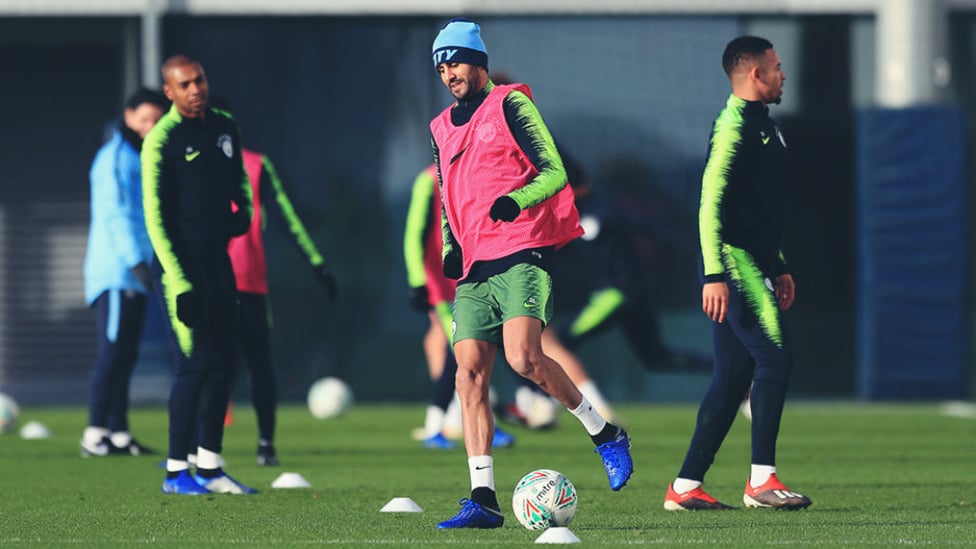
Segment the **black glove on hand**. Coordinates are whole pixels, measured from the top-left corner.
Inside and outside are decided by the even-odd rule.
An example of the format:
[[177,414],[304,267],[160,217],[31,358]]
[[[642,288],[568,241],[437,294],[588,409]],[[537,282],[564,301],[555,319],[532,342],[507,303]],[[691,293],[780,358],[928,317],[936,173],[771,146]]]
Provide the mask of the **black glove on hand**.
[[463,264],[461,254],[458,252],[453,251],[443,258],[443,272],[446,277],[457,280],[461,278],[463,269]]
[[334,276],[330,269],[324,265],[320,265],[315,267],[314,268],[314,273],[320,284],[322,284],[326,291],[330,301],[334,302],[337,296],[337,284]]
[[185,325],[191,328],[195,325],[195,321],[197,317],[197,311],[198,305],[196,295],[191,291],[177,295],[176,301],[176,309],[177,318]]
[[411,306],[417,311],[425,313],[430,309],[429,300],[429,294],[426,286],[419,286],[417,287],[411,287],[408,291],[408,296]]
[[136,279],[144,286],[147,291],[152,292],[153,290],[152,279],[149,267],[145,262],[140,262],[131,268],[131,270]]
[[518,216],[520,209],[515,200],[506,195],[496,199],[490,210],[489,216],[494,221],[504,221],[508,222],[512,221]]

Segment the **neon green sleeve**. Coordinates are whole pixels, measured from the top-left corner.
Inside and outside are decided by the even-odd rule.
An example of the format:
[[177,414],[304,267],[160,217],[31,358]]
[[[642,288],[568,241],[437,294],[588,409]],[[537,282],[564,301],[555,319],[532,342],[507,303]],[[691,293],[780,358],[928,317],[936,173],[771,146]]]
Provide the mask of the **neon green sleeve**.
[[240,184],[238,190],[238,206],[242,211],[246,212],[247,219],[249,224],[252,219],[254,214],[253,207],[253,193],[251,185],[246,172],[243,167],[243,162],[241,168],[241,173]]
[[324,260],[295,210],[272,163],[266,155],[261,155],[264,171],[268,174],[274,195],[274,199],[292,237],[294,241],[302,251],[311,265],[316,267],[323,264]]
[[174,206],[165,203],[167,181],[164,172],[164,156],[163,151],[169,139],[169,132],[182,120],[174,105],[167,115],[160,119],[144,140],[141,152],[143,204],[146,226],[154,251],[167,278],[168,290],[174,296],[190,291],[194,288],[185,275],[182,265],[174,250],[173,241],[165,219],[164,211]]
[[699,213],[699,232],[705,276],[721,275],[725,271],[721,257],[722,241],[722,226],[721,213],[723,201],[728,184],[728,176],[742,140],[741,133],[743,122],[741,111],[730,104],[729,108],[725,108],[714,123],[710,143],[708,159],[703,173],[701,199]]
[[511,91],[505,99],[506,118],[516,140],[535,165],[539,172],[534,179],[525,186],[508,194],[522,209],[532,207],[553,196],[565,187],[568,178],[565,168],[554,141],[536,106],[527,95],[520,91]]
[[411,288],[426,285],[426,275],[424,263],[425,247],[425,237],[429,228],[433,198],[436,183],[431,176],[429,169],[425,168],[416,178],[413,184],[404,233],[404,240],[403,247],[408,283]]

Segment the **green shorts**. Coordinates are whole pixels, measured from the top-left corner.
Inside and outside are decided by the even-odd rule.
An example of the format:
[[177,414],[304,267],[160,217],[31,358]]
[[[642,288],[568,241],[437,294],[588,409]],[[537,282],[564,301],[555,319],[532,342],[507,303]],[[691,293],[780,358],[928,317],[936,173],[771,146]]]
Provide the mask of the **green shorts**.
[[539,319],[546,326],[553,316],[552,289],[552,280],[548,272],[534,265],[523,263],[514,266],[505,272],[491,277],[486,281],[467,283],[458,285],[455,298],[452,341],[456,342],[465,339],[475,339],[494,343],[500,346],[502,342],[502,326],[504,322],[516,317],[527,316]]

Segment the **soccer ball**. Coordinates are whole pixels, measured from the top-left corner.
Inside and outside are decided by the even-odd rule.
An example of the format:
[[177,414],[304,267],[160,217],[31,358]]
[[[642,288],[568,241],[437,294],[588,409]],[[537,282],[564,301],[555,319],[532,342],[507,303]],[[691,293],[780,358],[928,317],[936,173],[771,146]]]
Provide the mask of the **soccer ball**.
[[310,413],[317,419],[325,419],[339,416],[347,410],[353,401],[353,395],[351,390],[345,382],[335,377],[325,377],[314,382],[310,387],[307,398],[307,402]]
[[567,477],[556,471],[548,469],[539,469],[526,474],[518,483],[514,490],[512,503],[514,513],[518,521],[529,530],[544,530],[551,527],[567,527],[574,517],[577,509],[578,497],[575,487]]
[[17,403],[13,398],[6,394],[0,392],[0,433],[5,433],[14,430],[17,424],[19,413],[19,407]]

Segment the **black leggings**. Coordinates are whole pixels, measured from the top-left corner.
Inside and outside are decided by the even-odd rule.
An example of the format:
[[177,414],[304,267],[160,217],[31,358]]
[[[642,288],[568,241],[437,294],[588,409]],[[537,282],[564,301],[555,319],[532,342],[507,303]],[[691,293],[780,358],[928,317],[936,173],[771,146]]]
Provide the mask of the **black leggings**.
[[197,306],[192,312],[194,319],[187,337],[187,327],[176,317],[175,296],[166,295],[171,291],[161,284],[162,292],[157,292],[167,314],[170,340],[176,356],[173,380],[169,400],[169,459],[186,460],[189,453],[195,453],[196,448],[192,448],[194,433],[198,432],[199,446],[216,453],[222,450],[224,419],[229,399],[230,385],[237,361],[237,332],[238,312],[236,283],[224,242],[198,248],[187,257],[183,266],[187,277],[192,284]]
[[93,304],[96,316],[97,352],[90,377],[89,390],[89,425],[108,428],[110,432],[129,431],[128,414],[130,379],[136,364],[146,311],[147,296],[131,290],[111,289],[102,293]]
[[702,481],[736,416],[738,408],[751,383],[752,435],[752,464],[774,466],[776,446],[791,364],[791,356],[785,325],[777,307],[769,309],[767,325],[763,326],[756,311],[748,304],[763,300],[775,299],[769,286],[752,284],[752,288],[762,287],[761,293],[747,299],[739,285],[729,282],[729,307],[724,324],[713,323],[712,331],[715,353],[712,380],[699,409],[695,432],[678,477]]
[[270,344],[270,322],[266,295],[239,292],[239,341],[245,364],[250,374],[250,386],[251,398],[257,418],[259,438],[269,443],[273,442],[276,422],[277,390],[276,378],[271,359]]

